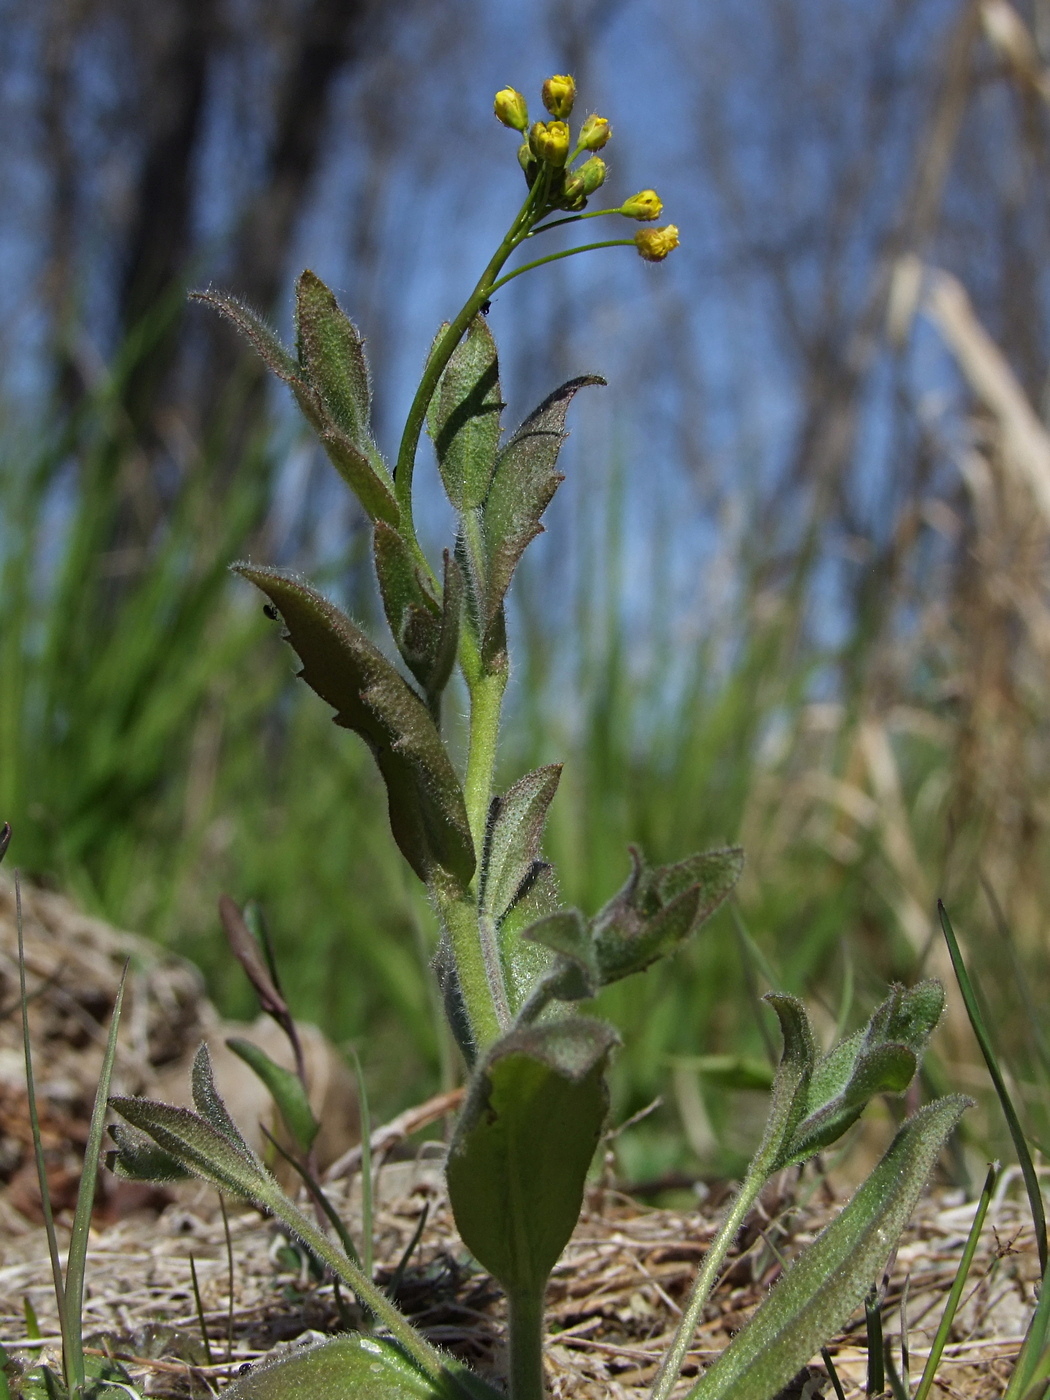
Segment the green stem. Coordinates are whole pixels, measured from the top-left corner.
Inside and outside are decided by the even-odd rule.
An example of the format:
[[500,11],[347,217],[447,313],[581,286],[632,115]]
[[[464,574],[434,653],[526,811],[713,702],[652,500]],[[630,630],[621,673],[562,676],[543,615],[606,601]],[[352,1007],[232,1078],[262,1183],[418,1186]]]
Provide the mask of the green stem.
[[540,266],[581,253],[603,248],[626,246],[636,247],[635,240],[631,239],[606,240],[579,246],[548,255],[525,264],[492,283],[488,290],[491,295],[517,277]]
[[510,1400],[543,1400],[545,1393],[543,1373],[543,1290],[537,1295],[531,1292],[518,1292],[508,1296],[509,1327]]
[[429,405],[442,374],[465,331],[488,297],[500,270],[526,233],[539,196],[546,183],[542,173],[534,183],[525,201],[464,306],[442,335],[429,358],[408,414],[400,443],[394,475],[395,496],[401,511],[401,532],[404,538],[418,550],[412,514],[412,484],[416,452]]
[[703,1264],[696,1278],[688,1304],[680,1322],[671,1346],[664,1358],[650,1394],[650,1400],[667,1400],[676,1385],[685,1357],[728,1252],[741,1225],[760,1194],[766,1178],[765,1173],[749,1173],[729,1208],[716,1236],[704,1257]]
[[469,894],[445,898],[436,896],[440,914],[451,946],[462,998],[475,1048],[480,1053],[500,1036],[504,1028],[499,1009],[506,1001],[498,952],[491,941],[483,937],[476,900]]
[[531,238],[541,233],[576,222],[609,215],[621,215],[621,207],[616,207],[574,214],[552,222],[539,225],[531,229],[527,237]]

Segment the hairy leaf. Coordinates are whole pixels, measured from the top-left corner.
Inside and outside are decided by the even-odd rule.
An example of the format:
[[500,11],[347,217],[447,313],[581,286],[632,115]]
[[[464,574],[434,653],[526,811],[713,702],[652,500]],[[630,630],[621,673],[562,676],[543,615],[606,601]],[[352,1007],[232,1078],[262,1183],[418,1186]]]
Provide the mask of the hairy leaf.
[[191,1093],[196,1108],[201,1117],[248,1161],[262,1169],[262,1164],[257,1155],[244,1138],[228,1110],[215,1084],[209,1049],[203,1041],[195,1055],[191,1070]]
[[303,1084],[296,1074],[275,1062],[262,1048],[243,1038],[235,1037],[226,1040],[227,1047],[252,1068],[269,1091],[290,1134],[302,1151],[307,1152],[321,1127],[312,1112]]
[[115,1123],[108,1128],[116,1147],[105,1155],[107,1168],[116,1175],[131,1180],[155,1182],[167,1182],[187,1179],[192,1175],[176,1157],[160,1148],[151,1138],[123,1124]]
[[355,445],[345,433],[318,420],[309,401],[300,396],[300,405],[315,427],[329,459],[354,493],[372,521],[383,520],[395,526],[400,521],[400,511],[393,493],[393,481],[377,450],[364,450]]
[[384,1339],[370,1336],[351,1335],[332,1338],[261,1363],[222,1392],[234,1400],[467,1400],[499,1400],[499,1393],[450,1358],[448,1372],[439,1380],[428,1378],[397,1347]]
[[422,574],[417,558],[403,537],[387,524],[378,521],[374,534],[374,561],[384,609],[392,635],[406,664],[424,689],[428,689],[442,630],[442,607],[433,596]]
[[563,477],[554,468],[565,436],[564,423],[568,407],[576,392],[584,386],[605,384],[599,376],[582,376],[567,382],[549,396],[522,425],[499,454],[484,504],[483,521],[485,544],[485,592],[479,600],[482,612],[480,623],[486,651],[491,651],[493,634],[513,572],[530,541],[542,531],[541,518]]
[[463,887],[470,882],[475,862],[462,788],[426,705],[375,647],[342,612],[301,581],[272,569],[241,564],[234,569],[259,587],[281,612],[289,640],[303,662],[300,674],[314,690],[336,710],[335,722],[361,735],[371,746],[387,788],[391,826],[398,845],[413,869],[424,882],[444,871]]
[[303,384],[298,364],[266,321],[245,303],[230,295],[209,290],[191,293],[191,299],[209,305],[230,321],[251,344],[268,368],[281,379],[294,386]]
[[500,420],[503,407],[495,342],[484,318],[476,316],[443,372],[428,412],[428,431],[434,443],[440,472],[449,500],[458,511],[474,509],[484,502],[494,470],[500,434]]
[[248,1158],[210,1123],[189,1110],[146,1099],[119,1096],[110,1099],[110,1105],[134,1127],[147,1134],[186,1169],[223,1190],[255,1203],[266,1202],[278,1188],[253,1157]]
[[839,1216],[817,1238],[783,1276],[751,1320],[688,1393],[687,1400],[772,1400],[819,1348],[846,1323],[880,1275],[923,1190],[930,1172],[969,1099],[953,1096],[938,1100],[904,1123],[884,1157]]
[[880,1092],[902,1093],[912,1081],[927,1042],[944,1008],[944,990],[939,982],[929,979],[910,989],[894,986],[889,997],[873,1013],[867,1026],[835,1047],[816,1064],[809,1087],[806,1113],[790,1142],[786,1143],[780,1166],[801,1163],[835,1141],[856,1121],[869,1101]]
[[495,1045],[476,1070],[448,1157],[447,1182],[457,1226],[466,1245],[509,1293],[537,1295],[566,1244],[579,1216],[587,1170],[599,1141],[608,1106],[604,1069],[618,1036],[602,1022],[576,1017],[513,1031]]
[[556,911],[560,902],[557,883],[552,867],[546,862],[536,860],[515,901],[498,926],[497,937],[511,1012],[517,1012],[527,999],[537,982],[547,974],[554,962],[552,952],[540,943],[524,937],[526,931],[539,920]]
[[569,1001],[582,1000],[595,996],[601,984],[595,946],[585,919],[578,909],[570,908],[553,913],[528,926],[520,936],[527,942],[539,944],[557,954],[562,965],[560,980],[552,995],[559,999]]
[[548,810],[560,780],[562,764],[551,764],[524,775],[504,795],[494,797],[489,812],[481,880],[481,903],[494,919],[501,920],[516,900],[540,855],[540,846]]
[[717,908],[735,885],[743,865],[743,851],[735,847],[699,854],[670,866],[650,867],[636,847],[630,847],[633,868],[626,884],[592,920],[592,930],[603,985],[644,969],[654,961],[669,954]]
[[316,389],[331,426],[340,431],[353,444],[363,450],[369,442],[370,385],[362,338],[356,328],[339,306],[333,293],[311,270],[305,270],[296,283],[296,315],[297,345],[302,376]]

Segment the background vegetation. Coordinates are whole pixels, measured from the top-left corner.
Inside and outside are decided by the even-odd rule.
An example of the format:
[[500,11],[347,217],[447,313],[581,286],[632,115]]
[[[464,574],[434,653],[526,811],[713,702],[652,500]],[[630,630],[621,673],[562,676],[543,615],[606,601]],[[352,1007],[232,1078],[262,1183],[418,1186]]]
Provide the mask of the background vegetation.
[[[703,1074],[747,1075],[695,1056],[763,1054],[751,982],[809,991],[833,1021],[874,1003],[886,978],[940,969],[934,901],[944,896],[968,944],[1021,1079],[1049,1061],[1044,1010],[1023,1000],[1046,976],[1050,730],[1048,338],[1050,7],[1042,0],[766,0],[689,7],[666,0],[564,0],[551,7],[409,0],[8,0],[0,16],[0,266],[0,812],[16,829],[12,860],[111,919],[160,939],[201,961],[224,1008],[247,1013],[250,999],[222,946],[215,906],[220,890],[263,903],[300,1013],[361,1048],[382,1114],[427,1091],[449,1070],[426,975],[433,921],[395,856],[370,760],[302,688],[228,561],[246,555],[301,567],[366,618],[375,610],[363,520],[228,329],[184,301],[187,287],[214,282],[242,294],[288,331],[291,276],[308,264],[334,287],[371,342],[379,439],[389,448],[432,330],[461,297],[520,195],[510,139],[489,114],[490,92],[564,70],[615,129],[614,194],[653,175],[684,246],[658,273],[614,252],[513,284],[491,308],[514,414],[572,373],[601,371],[615,387],[575,407],[567,477],[518,599],[506,773],[561,757],[568,762],[549,841],[568,899],[591,911],[625,878],[630,840],[658,861],[739,839],[750,862],[738,899],[684,956],[605,1008],[630,1034],[618,1071],[619,1117],[669,1094],[639,1149],[622,1140],[627,1176],[734,1165],[747,1132],[746,1094],[725,1122],[709,1119]],[[969,1056],[964,1034],[948,1032],[943,1054]]]

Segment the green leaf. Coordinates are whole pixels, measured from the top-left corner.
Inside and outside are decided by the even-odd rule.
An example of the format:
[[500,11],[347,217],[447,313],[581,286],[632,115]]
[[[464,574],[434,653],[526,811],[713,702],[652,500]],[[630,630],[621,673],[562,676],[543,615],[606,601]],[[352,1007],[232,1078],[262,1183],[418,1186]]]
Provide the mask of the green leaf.
[[773,1082],[770,1110],[763,1138],[747,1175],[771,1175],[805,1112],[808,1089],[816,1057],[813,1033],[805,1007],[799,999],[786,994],[770,993],[764,998],[773,1008],[779,1018],[783,1039],[782,1055]]
[[525,1002],[538,981],[549,971],[553,963],[551,952],[539,942],[526,938],[526,931],[539,920],[555,912],[560,902],[557,883],[552,867],[547,862],[536,862],[519,892],[516,900],[498,925],[497,938],[511,1012],[516,1013]]
[[594,942],[582,914],[576,909],[564,909],[547,916],[528,926],[521,935],[524,940],[541,945],[558,955],[563,965],[559,981],[552,994],[559,999],[569,1001],[586,999],[594,996],[601,984]]
[[445,872],[464,888],[472,877],[475,860],[461,784],[426,706],[382,654],[341,611],[301,581],[272,569],[241,564],[233,568],[261,589],[281,612],[287,631],[286,635],[302,661],[301,677],[336,711],[335,722],[361,735],[371,747],[387,788],[391,826],[398,845],[416,874],[425,882]]
[[828,1339],[844,1325],[884,1269],[891,1252],[920,1197],[932,1167],[969,1100],[953,1095],[926,1107],[903,1125],[884,1157],[847,1206],[789,1268],[750,1321],[688,1393],[687,1400],[772,1400]]
[[458,511],[470,510],[483,504],[494,472],[500,433],[500,420],[503,407],[495,342],[483,315],[474,318],[442,374],[428,411],[428,431],[434,443],[442,480],[450,501]]
[[401,535],[389,525],[378,521],[374,534],[374,560],[384,608],[391,633],[405,662],[421,685],[427,690],[442,632],[442,608],[430,591],[415,554]]
[[339,429],[326,425],[323,420],[315,421],[317,415],[310,396],[297,395],[300,406],[313,424],[329,458],[358,499],[372,521],[383,520],[396,527],[400,519],[400,511],[393,493],[393,481],[377,450],[366,451],[356,446],[346,434]]
[[549,396],[522,425],[498,455],[483,510],[483,527],[485,543],[485,573],[484,596],[478,600],[482,610],[480,621],[484,650],[491,652],[507,589],[514,571],[527,546],[542,530],[541,517],[563,478],[554,468],[565,436],[564,423],[568,407],[576,392],[584,386],[605,384],[599,376],[582,376],[567,382]]
[[337,1337],[263,1362],[223,1391],[232,1400],[416,1400],[460,1400],[466,1397],[497,1400],[501,1394],[490,1387],[449,1358],[448,1372],[439,1380],[432,1380],[419,1371],[394,1344],[373,1336],[350,1335]]
[[303,386],[298,364],[267,322],[247,304],[228,294],[208,290],[190,293],[191,299],[209,305],[230,321],[251,344],[268,368],[281,379],[294,386]]
[[801,1163],[838,1139],[856,1121],[869,1101],[880,1092],[901,1093],[911,1084],[927,1042],[944,1008],[944,990],[939,982],[929,979],[908,990],[898,985],[870,1017],[867,1027],[836,1046],[816,1064],[809,1087],[806,1111],[778,1166]]
[[109,1133],[117,1147],[106,1154],[106,1166],[114,1174],[126,1179],[153,1182],[167,1182],[187,1179],[192,1175],[176,1157],[160,1148],[152,1139],[119,1122],[109,1126]]
[[696,855],[671,866],[650,867],[636,848],[630,847],[633,869],[625,885],[591,921],[602,985],[643,970],[658,959],[671,953],[719,906],[734,886],[743,867],[743,851],[734,847]]
[[202,1042],[195,1055],[191,1068],[191,1093],[196,1109],[203,1119],[247,1160],[262,1169],[262,1163],[254,1151],[244,1138],[228,1110],[215,1085],[209,1050],[206,1043]]
[[305,270],[296,282],[296,321],[298,354],[302,376],[317,392],[329,424],[338,430],[355,446],[364,451],[371,442],[369,423],[371,393],[362,337],[339,306],[333,293],[311,270]]
[[501,796],[494,797],[489,810],[480,887],[481,906],[497,921],[501,920],[523,892],[526,881],[534,877],[534,867],[540,860],[540,845],[549,807],[557,789],[562,769],[561,764],[552,764],[526,774]]
[[262,1048],[243,1038],[233,1037],[226,1040],[226,1046],[251,1067],[269,1091],[289,1132],[302,1151],[307,1152],[315,1139],[320,1127],[313,1114],[302,1082],[297,1075],[274,1061]]
[[110,1105],[134,1127],[153,1138],[157,1144],[192,1173],[229,1192],[255,1203],[267,1202],[279,1188],[253,1157],[246,1158],[237,1145],[229,1141],[211,1124],[189,1110],[146,1099],[117,1096],[110,1099]]
[[617,1037],[611,1026],[587,1018],[575,1018],[514,1030],[494,1046],[475,1073],[449,1154],[446,1178],[457,1226],[468,1248],[510,1295],[537,1295],[566,1244],[579,1217],[587,1171],[599,1141],[608,1106],[605,1067]]

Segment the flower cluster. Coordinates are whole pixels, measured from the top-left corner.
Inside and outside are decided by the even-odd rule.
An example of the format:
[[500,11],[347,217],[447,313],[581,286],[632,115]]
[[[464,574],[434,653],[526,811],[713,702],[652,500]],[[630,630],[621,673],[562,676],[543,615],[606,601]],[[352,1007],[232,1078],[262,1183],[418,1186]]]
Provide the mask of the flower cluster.
[[[550,119],[530,122],[526,96],[509,86],[496,93],[493,112],[501,123],[524,136],[517,155],[530,190],[542,177],[544,190],[541,216],[559,210],[579,217],[587,205],[589,198],[605,181],[608,167],[597,153],[609,142],[612,133],[609,121],[594,113],[583,119],[574,144],[569,123],[577,93],[572,75],[553,75],[542,84],[542,102]],[[640,230],[633,241],[640,255],[647,261],[662,261],[678,243],[678,230],[673,224],[661,228]],[[617,213],[634,220],[650,222],[658,219],[664,207],[655,190],[645,189],[630,197],[620,207],[596,212]]]

